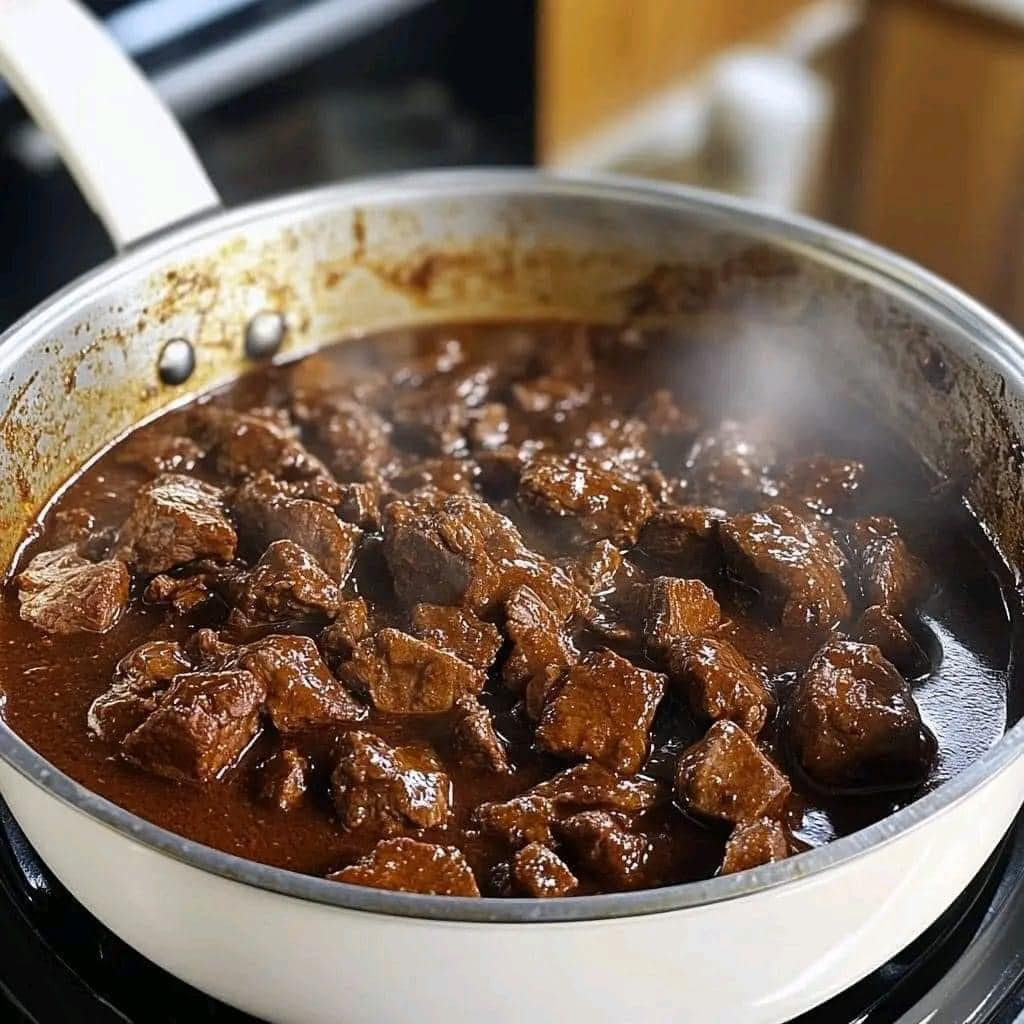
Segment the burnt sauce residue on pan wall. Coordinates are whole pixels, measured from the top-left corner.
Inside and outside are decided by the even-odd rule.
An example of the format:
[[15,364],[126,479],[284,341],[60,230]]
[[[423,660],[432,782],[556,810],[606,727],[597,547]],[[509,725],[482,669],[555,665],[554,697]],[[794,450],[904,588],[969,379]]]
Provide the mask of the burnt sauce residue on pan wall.
[[[935,479],[905,446],[835,388],[754,343],[695,344],[664,334],[555,324],[437,327],[355,341],[295,364],[257,372],[204,402],[169,413],[114,447],[71,484],[38,527],[0,601],[5,720],[46,757],[83,784],[163,827],[246,858],[321,875],[368,858],[344,880],[438,892],[533,895],[611,891],[691,880],[789,855],[870,824],[965,768],[1006,730],[1017,594],[954,486]],[[461,849],[462,856],[410,847],[403,837]]]

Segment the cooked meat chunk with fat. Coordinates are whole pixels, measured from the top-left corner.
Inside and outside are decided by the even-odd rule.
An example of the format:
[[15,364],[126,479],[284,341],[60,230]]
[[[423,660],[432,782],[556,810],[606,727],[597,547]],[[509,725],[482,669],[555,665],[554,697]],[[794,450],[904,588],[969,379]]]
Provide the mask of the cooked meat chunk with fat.
[[179,614],[187,613],[205,602],[213,596],[211,591],[202,575],[176,577],[165,574],[159,574],[151,579],[147,585],[142,598],[146,604],[169,604]]
[[506,774],[512,771],[504,745],[496,733],[490,712],[472,696],[462,696],[456,702],[457,717],[453,726],[452,739],[453,752],[462,766],[489,773]]
[[580,810],[599,809],[616,811],[629,815],[642,813],[666,799],[665,787],[661,783],[638,777],[625,777],[609,770],[596,761],[585,761],[565,769],[547,780],[536,785],[530,792],[551,802],[557,813],[565,814]]
[[580,868],[597,877],[603,885],[616,890],[624,890],[642,887],[645,883],[644,870],[650,853],[651,843],[646,835],[629,831],[627,820],[611,812],[593,810],[581,812],[566,819],[557,826],[558,836],[569,852],[571,861]]
[[543,750],[562,756],[581,759],[591,757],[610,769],[626,774],[635,774],[641,767],[648,753],[650,730],[655,712],[664,692],[665,678],[657,673],[638,668],[630,662],[608,650],[599,650],[589,654],[568,672],[560,686],[544,707],[536,732],[536,741]]
[[928,674],[932,667],[928,655],[906,626],[881,606],[874,605],[864,610],[853,631],[853,638],[862,643],[876,645],[885,659],[892,663],[902,676],[908,680],[918,679]]
[[788,466],[780,481],[780,493],[787,498],[801,503],[814,513],[830,515],[843,511],[848,508],[863,482],[865,470],[864,464],[856,460],[834,458],[818,455],[796,461]]
[[301,803],[307,788],[308,759],[295,748],[285,747],[275,753],[262,764],[259,770],[260,790],[260,799],[265,803],[275,807],[282,811],[290,811]]
[[669,568],[677,575],[706,578],[718,571],[722,562],[722,551],[718,533],[719,524],[726,518],[726,513],[719,509],[706,506],[673,506],[656,509],[639,534],[638,545],[646,555]]
[[420,842],[404,837],[380,840],[372,851],[362,859],[328,876],[333,881],[389,890],[433,895],[475,897],[480,895],[472,870],[461,852],[455,847]]
[[752,736],[757,736],[775,707],[775,703],[761,674],[741,652],[728,640],[711,637],[687,639],[673,646],[668,655],[669,678],[684,689],[690,707],[698,718],[707,722],[732,720]]
[[648,591],[644,633],[645,643],[649,650],[658,654],[665,654],[673,643],[684,638],[699,636],[715,628],[721,622],[721,610],[711,589],[699,580],[663,576],[652,580]]
[[501,636],[496,627],[459,608],[439,605],[419,604],[412,609],[411,618],[413,631],[417,637],[453,654],[460,659],[485,672],[493,664],[502,643]]
[[143,574],[157,574],[202,558],[228,562],[234,557],[237,544],[236,532],[227,515],[221,489],[182,474],[163,474],[137,491],[130,515],[120,528],[113,555]]
[[776,862],[786,858],[790,852],[788,840],[783,826],[776,820],[766,818],[742,823],[735,827],[726,844],[720,874],[724,875],[750,869],[764,864]]
[[865,605],[870,606],[878,605],[897,617],[908,614],[926,588],[926,571],[920,560],[909,551],[893,520],[886,517],[868,517],[854,522],[848,529],[848,536],[854,557]]
[[330,792],[342,824],[347,829],[366,827],[387,835],[409,828],[429,828],[444,825],[449,815],[450,782],[436,758],[429,750],[418,747],[392,747],[374,734],[356,730],[344,735],[339,745],[339,756],[331,777]]
[[787,740],[797,762],[810,780],[828,789],[862,791],[912,788],[924,782],[936,753],[936,739],[924,723],[909,686],[874,645],[838,640],[824,644],[795,686],[787,703]]
[[716,428],[702,432],[694,441],[686,458],[686,466],[700,499],[713,505],[733,506],[735,502],[748,502],[774,493],[775,487],[771,477],[776,459],[775,449],[764,439],[764,431],[751,424],[742,424],[734,420],[723,420]]
[[471,823],[489,838],[505,842],[510,848],[515,849],[534,843],[549,844],[553,842],[551,825],[556,815],[553,803],[545,797],[529,793],[504,801],[485,802],[479,805],[473,813]]
[[93,563],[79,555],[74,544],[36,555],[17,578],[20,618],[43,632],[55,634],[102,633],[110,629],[119,619],[128,605],[130,580],[128,570],[122,561],[114,559]]
[[735,824],[779,813],[791,791],[789,780],[758,747],[746,732],[733,722],[724,720],[713,724],[704,738],[683,752],[678,762],[676,772],[676,789],[681,805],[699,816]]
[[578,590],[585,595],[596,595],[604,593],[613,588],[616,576],[622,564],[622,552],[608,540],[599,540],[585,549],[581,554],[565,563],[565,567]]
[[321,632],[318,643],[327,658],[332,661],[348,658],[357,644],[371,634],[369,610],[365,599],[359,597],[339,602],[335,614],[334,621]]
[[511,860],[510,871],[511,888],[514,894],[527,897],[546,898],[570,895],[578,885],[577,879],[562,860],[549,848],[539,843],[532,843],[516,851]]

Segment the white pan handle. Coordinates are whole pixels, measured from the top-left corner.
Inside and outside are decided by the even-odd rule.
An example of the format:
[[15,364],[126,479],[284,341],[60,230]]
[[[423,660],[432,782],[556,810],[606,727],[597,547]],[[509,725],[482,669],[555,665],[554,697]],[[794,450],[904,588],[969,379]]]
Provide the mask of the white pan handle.
[[219,205],[219,198],[181,128],[135,66],[90,14],[74,0],[0,0],[0,72],[35,120],[52,137],[68,169],[119,249],[168,226]]

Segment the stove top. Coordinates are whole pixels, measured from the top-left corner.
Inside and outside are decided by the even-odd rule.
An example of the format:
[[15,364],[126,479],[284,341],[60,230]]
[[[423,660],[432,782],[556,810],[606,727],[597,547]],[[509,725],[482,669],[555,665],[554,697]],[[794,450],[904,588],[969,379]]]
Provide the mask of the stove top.
[[[94,919],[45,868],[5,807],[0,801],[0,1020],[32,1024],[142,1024],[255,1024],[254,1019],[209,998],[145,960]],[[862,982],[797,1020],[803,1024],[1024,1024],[1024,816],[955,904],[922,937]]]

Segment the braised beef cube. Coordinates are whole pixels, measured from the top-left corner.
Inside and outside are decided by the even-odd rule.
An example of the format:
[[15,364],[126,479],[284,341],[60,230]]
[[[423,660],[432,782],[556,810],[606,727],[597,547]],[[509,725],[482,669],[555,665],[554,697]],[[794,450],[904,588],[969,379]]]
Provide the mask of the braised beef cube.
[[734,516],[721,524],[720,529],[729,563],[735,572],[760,590],[768,605],[777,610],[783,626],[828,629],[849,616],[850,605],[844,586],[842,571],[845,558],[827,531],[805,522],[784,506],[774,505],[764,510]]
[[510,773],[512,769],[503,743],[496,733],[490,712],[472,696],[462,696],[456,702],[457,715],[452,734],[453,750],[461,765],[482,772],[501,774]]
[[173,577],[165,574],[161,574],[152,578],[147,585],[143,597],[146,604],[170,604],[177,613],[184,613],[190,611],[206,601],[213,595],[202,576]]
[[329,875],[329,880],[380,889],[433,895],[475,897],[480,895],[472,870],[461,852],[455,847],[419,842],[406,837],[380,840],[369,854],[357,862]]
[[775,490],[771,477],[776,458],[775,449],[760,436],[761,432],[752,425],[744,425],[732,420],[723,420],[716,429],[704,432],[695,439],[686,459],[686,466],[702,500],[715,505],[729,505],[736,501],[742,502],[773,494]]
[[390,410],[399,443],[419,452],[443,455],[460,455],[466,450],[466,432],[470,422],[471,410],[486,402],[497,368],[493,363],[463,364],[448,372],[434,375],[415,388],[407,388],[397,394]]
[[262,801],[283,811],[290,811],[301,803],[307,788],[308,759],[295,748],[286,747],[272,755],[260,768],[260,797]]
[[576,439],[574,447],[587,456],[591,463],[606,471],[618,471],[630,477],[638,475],[651,461],[649,434],[647,425],[640,419],[623,417],[612,414],[590,422]]
[[308,411],[305,417],[315,443],[325,454],[330,470],[342,480],[373,480],[391,456],[390,425],[379,414],[359,402],[340,396],[332,397]]
[[285,486],[266,474],[261,474],[247,481],[235,491],[233,507],[240,534],[247,547],[255,552],[264,551],[273,541],[284,540],[292,541],[311,555],[334,583],[343,584],[351,571],[362,534],[357,527],[341,521],[331,509],[316,501],[290,497]]
[[780,492],[785,496],[800,502],[813,512],[829,516],[848,508],[863,483],[865,468],[862,462],[850,459],[838,459],[820,455],[799,460],[789,466],[780,481]]
[[915,679],[926,675],[931,669],[930,659],[925,651],[909,631],[906,626],[881,606],[873,605],[863,612],[854,630],[856,641],[877,646],[882,654],[900,673],[905,679]]
[[646,836],[629,831],[627,820],[611,812],[594,810],[582,812],[566,819],[558,825],[559,838],[570,853],[572,861],[582,869],[595,876],[605,885],[620,890],[636,888],[644,885],[644,871],[650,852],[650,842]]
[[638,667],[607,649],[590,653],[569,671],[559,689],[545,706],[536,731],[536,741],[541,748],[557,755],[578,758],[592,757],[610,769],[626,774],[636,774],[647,757],[650,729],[654,715],[664,691],[665,677]]
[[686,809],[700,816],[735,824],[779,813],[791,791],[789,780],[758,747],[746,732],[734,722],[723,720],[713,724],[703,739],[684,751],[677,764],[676,787],[680,802]]
[[163,473],[187,473],[192,471],[205,454],[204,449],[191,438],[165,433],[158,429],[148,428],[133,433],[114,450],[114,458],[118,464],[131,467],[154,476]]
[[130,579],[125,563],[116,559],[93,563],[79,555],[73,543],[60,548],[36,555],[17,577],[21,619],[44,632],[65,635],[83,632],[104,633],[118,621],[128,604]]
[[521,477],[519,495],[524,505],[547,516],[570,521],[576,532],[583,537],[593,539],[607,538],[618,544],[630,546],[635,543],[640,530],[653,511],[650,496],[642,484],[603,468],[586,457],[575,455],[563,456],[541,453],[524,470]]
[[501,802],[486,802],[478,806],[472,817],[472,824],[489,838],[504,842],[512,849],[517,849],[533,843],[549,844],[553,842],[551,824],[556,815],[551,800],[530,793]]
[[611,641],[626,643],[635,646],[641,645],[644,622],[648,600],[649,581],[645,573],[631,562],[623,558],[612,579],[611,587],[594,598],[584,615],[589,628]]
[[670,391],[666,389],[657,389],[641,403],[636,412],[638,419],[646,422],[653,434],[676,441],[681,438],[692,436],[698,431],[700,421],[697,416],[679,405]]
[[658,782],[638,777],[628,778],[614,773],[595,761],[586,761],[570,767],[534,787],[530,792],[534,796],[548,800],[557,814],[561,815],[595,809],[615,811],[627,815],[637,815],[664,801],[667,797],[664,786]]
[[374,734],[361,731],[350,731],[341,739],[339,757],[331,778],[331,796],[344,828],[351,829],[366,827],[387,835],[409,828],[429,828],[443,825],[448,819],[450,782],[436,758],[429,750],[416,747],[392,747]]
[[718,533],[719,525],[727,516],[721,509],[705,506],[680,506],[657,509],[646,522],[638,537],[638,545],[645,554],[672,569],[674,573],[691,577],[707,577],[717,572],[722,565],[722,550]]
[[464,459],[446,458],[418,459],[389,477],[388,483],[398,492],[405,493],[425,487],[433,487],[442,492],[451,494],[472,493],[474,489],[474,482],[479,472],[478,468],[474,463]]
[[871,539],[862,549],[860,555],[860,577],[863,594],[867,605],[879,605],[895,615],[903,615],[910,611],[924,589],[925,570],[921,562],[911,554],[899,534]]
[[610,591],[614,586],[616,576],[622,564],[622,553],[609,540],[599,540],[585,549],[583,553],[569,563],[566,568],[574,584],[581,593],[591,595],[599,595]]
[[234,670],[221,672],[192,672],[177,676],[160,699],[157,708],[126,736],[122,744],[122,753],[126,759],[144,770],[178,781],[211,782],[233,763],[255,738],[259,728],[259,712],[266,690],[248,671]]
[[645,642],[651,651],[664,654],[673,643],[684,638],[698,636],[715,628],[721,622],[721,610],[711,589],[699,580],[663,576],[655,579],[650,583],[645,621]]
[[88,728],[91,733],[108,742],[119,742],[157,708],[160,696],[176,676],[191,671],[193,666],[179,643],[170,641],[147,641],[132,650],[119,661],[114,670],[111,687],[93,701],[87,716]]
[[525,413],[542,414],[564,413],[582,407],[590,401],[593,393],[593,381],[583,378],[566,378],[549,375],[541,375],[529,380],[517,382],[512,387],[512,396],[517,407]]
[[157,574],[201,558],[229,561],[234,557],[237,543],[236,533],[226,513],[221,490],[191,477],[180,474],[163,474],[137,491],[131,512],[119,532],[114,556],[144,574]]
[[307,552],[291,540],[279,540],[270,544],[254,568],[228,581],[227,595],[237,611],[249,623],[286,621],[330,617],[338,608],[341,597],[339,588]]
[[493,664],[502,643],[501,636],[496,627],[459,608],[427,604],[417,604],[412,610],[411,616],[413,631],[417,637],[453,654],[478,669],[486,671]]
[[737,825],[727,841],[720,871],[721,875],[734,873],[785,859],[790,854],[789,845],[784,828],[778,821],[766,818]]
[[395,629],[387,628],[356,645],[350,660],[338,666],[339,676],[360,693],[366,693],[377,710],[397,714],[432,714],[451,710],[460,696],[479,693],[486,680],[484,673],[450,653]]
[[365,600],[360,597],[341,601],[337,608],[334,621],[321,632],[319,639],[319,645],[329,659],[348,658],[355,646],[369,635],[371,631],[368,607]]
[[223,640],[217,632],[209,628],[203,628],[196,631],[187,643],[187,654],[200,667],[210,667],[221,668],[228,665],[228,659],[235,655],[238,649],[236,645]]
[[737,724],[752,736],[757,736],[775,707],[775,703],[761,674],[741,652],[728,640],[709,637],[687,639],[671,648],[668,658],[669,678],[682,686],[695,715],[703,721],[729,720]]
[[909,686],[875,646],[851,641],[831,641],[822,647],[792,691],[787,710],[787,737],[795,759],[810,780],[831,790],[864,791],[912,788],[926,780],[936,752],[936,739],[924,723]]
[[281,494],[290,497],[314,501],[332,508],[341,504],[345,498],[347,485],[340,484],[333,477],[326,475],[320,475],[294,480],[275,480]]
[[475,411],[470,420],[467,432],[471,446],[475,449],[483,449],[492,450],[501,448],[507,441],[509,429],[509,418],[507,406],[500,403],[489,403]]
[[532,843],[515,852],[511,862],[510,886],[515,895],[538,898],[569,896],[577,887],[578,881],[563,861],[550,848],[538,843]]
[[511,594],[506,604],[506,632],[513,647],[502,668],[502,677],[506,685],[515,692],[525,692],[527,714],[535,721],[539,718],[549,692],[569,667],[575,664],[578,658],[559,616],[530,587],[520,587]]
[[335,503],[338,515],[341,519],[369,532],[375,532],[380,528],[381,518],[380,508],[382,497],[380,484],[370,482],[352,482],[340,486],[339,500]]
[[200,434],[209,440],[217,471],[226,476],[240,479],[264,471],[282,479],[294,479],[329,475],[326,466],[305,448],[285,415],[246,413],[208,407],[198,413]]

